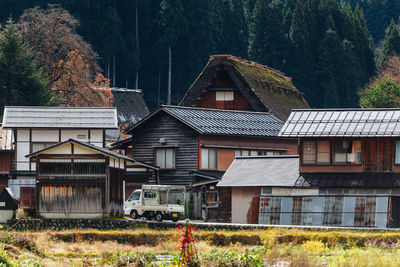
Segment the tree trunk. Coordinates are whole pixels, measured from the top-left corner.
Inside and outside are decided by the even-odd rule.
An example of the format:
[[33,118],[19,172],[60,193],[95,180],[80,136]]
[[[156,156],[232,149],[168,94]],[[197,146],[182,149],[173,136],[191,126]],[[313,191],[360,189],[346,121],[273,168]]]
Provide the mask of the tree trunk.
[[[136,0],[136,48],[137,58],[139,59],[139,41],[138,24],[138,0]],[[136,73],[135,88],[136,89],[138,89],[139,76],[139,72],[137,67]],[[139,60],[137,61],[139,62]]]
[[158,87],[158,107],[160,107],[160,95],[161,79],[161,68],[159,65],[159,72]]
[[167,104],[170,105],[171,103],[171,78],[172,72],[171,74],[172,64],[172,60],[171,45],[169,45],[168,50],[169,57],[168,68],[168,93]]

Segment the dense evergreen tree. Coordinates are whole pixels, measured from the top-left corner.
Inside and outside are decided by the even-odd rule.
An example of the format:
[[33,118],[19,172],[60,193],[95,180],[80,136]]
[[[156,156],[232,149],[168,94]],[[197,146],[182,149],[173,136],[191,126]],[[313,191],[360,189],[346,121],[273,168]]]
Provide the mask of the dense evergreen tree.
[[24,45],[15,25],[11,19],[9,19],[0,36],[0,85],[1,89],[0,106],[1,110],[6,105],[45,105],[49,104],[50,95],[46,90],[46,83],[42,78],[42,74],[41,70],[36,69],[36,65],[34,61],[31,53],[26,45]]
[[383,62],[387,59],[394,54],[399,55],[400,55],[400,35],[398,30],[398,26],[395,23],[393,19],[392,19],[390,24],[386,32],[386,34],[381,55],[381,62]]
[[[167,103],[168,77],[171,77],[171,103],[176,105],[199,73],[211,54],[230,54],[252,59],[280,70],[291,76],[296,87],[304,93],[306,98],[313,107],[325,107],[337,105],[345,107],[358,105],[357,91],[364,86],[375,73],[374,46],[368,30],[370,30],[378,46],[391,19],[398,19],[400,0],[273,0],[138,0],[138,39],[136,35],[136,0],[122,0],[114,1],[98,0],[84,1],[62,0],[22,0],[0,2],[0,19],[4,21],[11,15],[16,19],[27,9],[35,6],[46,7],[48,3],[58,3],[78,19],[81,25],[76,29],[99,55],[98,61],[106,77],[111,79],[112,86],[135,88],[136,72],[139,71],[139,88],[143,89],[145,97],[150,109],[154,109],[159,103]],[[171,47],[171,62],[169,58],[169,47]],[[171,64],[171,75],[169,75],[169,61]],[[328,101],[331,97],[339,101]]]

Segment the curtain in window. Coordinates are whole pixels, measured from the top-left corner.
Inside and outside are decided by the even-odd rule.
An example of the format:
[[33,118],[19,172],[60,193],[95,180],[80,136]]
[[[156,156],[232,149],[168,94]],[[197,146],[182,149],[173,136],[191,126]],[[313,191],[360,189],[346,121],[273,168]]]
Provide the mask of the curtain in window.
[[315,142],[313,141],[305,141],[303,144],[303,163],[315,163]]
[[318,141],[318,155],[317,157],[318,163],[329,163],[330,161],[330,141]]

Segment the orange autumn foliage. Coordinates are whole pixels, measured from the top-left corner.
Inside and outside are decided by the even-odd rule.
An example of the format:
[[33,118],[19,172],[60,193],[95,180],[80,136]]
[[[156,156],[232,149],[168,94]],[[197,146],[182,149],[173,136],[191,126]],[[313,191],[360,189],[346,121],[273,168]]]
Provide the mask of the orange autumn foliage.
[[65,60],[60,60],[55,67],[56,71],[55,80],[51,89],[54,91],[56,99],[60,105],[67,106],[111,106],[113,101],[113,96],[109,86],[109,80],[104,77],[101,73],[97,73],[96,77],[92,80],[90,66],[84,60],[84,59],[78,50],[73,50],[68,55]]
[[54,95],[52,101],[64,106],[112,106],[112,94],[109,88],[109,80],[99,73],[101,70],[97,62],[98,56],[89,43],[88,43],[75,31],[79,25],[79,21],[75,18],[66,10],[57,5],[49,5],[44,10],[38,7],[25,10],[19,21],[18,26],[24,42],[29,46],[31,50],[38,68],[41,68],[43,72],[43,77],[47,82],[47,88],[54,91]]

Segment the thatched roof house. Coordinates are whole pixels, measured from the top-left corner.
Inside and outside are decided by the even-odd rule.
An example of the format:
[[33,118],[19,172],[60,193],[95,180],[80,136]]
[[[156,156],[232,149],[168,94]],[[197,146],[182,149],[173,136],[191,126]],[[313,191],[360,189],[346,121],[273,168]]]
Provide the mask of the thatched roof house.
[[148,115],[149,111],[143,97],[143,93],[142,90],[138,89],[115,88],[111,88],[112,93],[114,98],[113,106],[117,108],[118,112],[117,116],[119,125],[129,124],[133,124],[139,121]]
[[285,121],[289,115],[292,109],[310,108],[302,93],[296,89],[292,83],[291,78],[286,76],[279,71],[257,63],[229,55],[213,55],[203,70],[191,86],[179,105],[186,106],[193,106],[197,107],[229,109],[259,111],[263,112],[267,111],[272,113],[278,118]]

